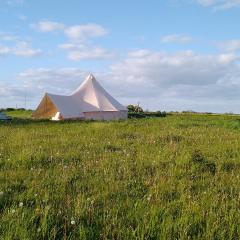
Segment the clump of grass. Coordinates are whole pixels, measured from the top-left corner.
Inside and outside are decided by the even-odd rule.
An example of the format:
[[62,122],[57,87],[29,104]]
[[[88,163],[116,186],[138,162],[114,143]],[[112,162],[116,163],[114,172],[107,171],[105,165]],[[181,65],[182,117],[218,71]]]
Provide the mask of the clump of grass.
[[124,133],[120,135],[121,138],[129,140],[133,140],[137,138],[136,134],[132,133]]
[[168,135],[164,138],[165,140],[166,141],[170,143],[178,143],[183,139],[182,136],[174,135]]
[[165,201],[169,202],[174,201],[180,198],[180,193],[175,189],[166,189],[162,194],[161,198],[164,202]]
[[223,163],[221,167],[221,170],[227,172],[231,172],[235,170],[238,170],[240,166],[240,165],[235,163],[236,162],[231,161],[227,161]]
[[215,175],[216,171],[216,164],[214,162],[207,159],[205,157],[199,150],[195,150],[192,154],[191,160],[195,165],[196,166],[198,171],[204,172],[208,172],[212,174],[213,175]]
[[104,150],[110,152],[115,152],[123,150],[121,148],[121,147],[116,146],[109,144],[110,145],[105,145],[104,148]]

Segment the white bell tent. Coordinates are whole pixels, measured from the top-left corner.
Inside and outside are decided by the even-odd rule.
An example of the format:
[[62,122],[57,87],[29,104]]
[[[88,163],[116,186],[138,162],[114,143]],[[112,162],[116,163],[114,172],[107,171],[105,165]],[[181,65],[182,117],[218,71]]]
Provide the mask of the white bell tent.
[[78,89],[68,96],[50,94],[46,93],[40,103],[36,110],[33,114],[33,117],[38,119],[43,118],[50,118],[53,120],[74,119],[103,120],[109,120],[126,119],[128,115],[127,108],[122,105],[101,87],[92,74],[90,74]]

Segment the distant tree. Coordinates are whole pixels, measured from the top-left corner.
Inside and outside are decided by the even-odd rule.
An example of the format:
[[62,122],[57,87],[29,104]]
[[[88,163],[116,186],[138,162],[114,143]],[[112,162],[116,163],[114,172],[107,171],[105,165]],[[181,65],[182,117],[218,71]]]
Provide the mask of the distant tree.
[[133,105],[128,105],[127,108],[129,112],[135,112],[135,106]]
[[128,105],[128,107],[127,107],[129,112],[138,113],[143,113],[143,109],[138,105],[136,106],[132,105]]
[[15,111],[15,108],[6,108],[6,111]]
[[139,106],[135,106],[135,112],[139,113],[143,113],[143,109]]

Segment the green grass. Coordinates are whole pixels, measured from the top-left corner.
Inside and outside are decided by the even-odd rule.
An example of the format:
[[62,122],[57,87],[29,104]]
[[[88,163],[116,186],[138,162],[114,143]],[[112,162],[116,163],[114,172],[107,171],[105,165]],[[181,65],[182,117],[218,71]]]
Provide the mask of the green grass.
[[30,119],[33,111],[31,110],[15,110],[11,111],[3,111],[9,116],[15,118],[19,118]]
[[30,119],[14,120],[8,123],[0,123],[0,239],[150,239],[240,239],[240,117],[223,115],[185,115],[178,114],[164,118],[134,119],[116,122],[64,122],[34,121]]

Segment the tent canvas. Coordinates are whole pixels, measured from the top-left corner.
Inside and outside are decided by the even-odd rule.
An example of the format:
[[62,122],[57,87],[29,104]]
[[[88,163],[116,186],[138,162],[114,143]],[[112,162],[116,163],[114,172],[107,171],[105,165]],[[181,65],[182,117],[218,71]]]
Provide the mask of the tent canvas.
[[33,114],[33,117],[38,118],[51,118],[52,120],[73,119],[85,119],[102,120],[125,119],[127,118],[127,108],[122,105],[107,92],[96,80],[91,73],[82,84],[70,95],[66,96],[47,93],[44,96],[36,110]]

